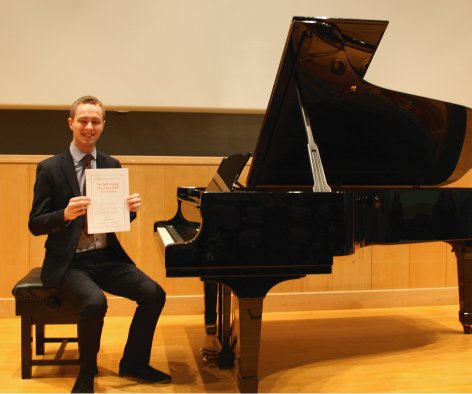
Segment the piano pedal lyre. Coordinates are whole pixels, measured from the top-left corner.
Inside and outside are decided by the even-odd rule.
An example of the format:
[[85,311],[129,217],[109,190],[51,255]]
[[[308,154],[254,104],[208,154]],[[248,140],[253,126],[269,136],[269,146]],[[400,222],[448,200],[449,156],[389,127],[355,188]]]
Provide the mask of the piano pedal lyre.
[[216,366],[221,369],[230,369],[234,367],[235,362],[235,354],[233,350],[225,347],[222,347],[219,351],[215,348],[200,348],[200,354],[205,362],[212,364]]
[[204,361],[217,367],[221,369],[230,369],[234,367],[234,361],[235,357],[233,351],[219,351],[215,349],[205,348],[200,348],[200,354]]

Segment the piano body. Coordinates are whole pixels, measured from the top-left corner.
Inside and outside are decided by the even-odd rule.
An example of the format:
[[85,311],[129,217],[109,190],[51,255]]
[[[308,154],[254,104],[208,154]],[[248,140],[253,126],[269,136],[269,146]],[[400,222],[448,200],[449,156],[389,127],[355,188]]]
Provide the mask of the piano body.
[[[165,257],[166,274],[170,277],[197,277],[220,284],[218,332],[221,343],[220,357],[230,366],[235,353],[239,388],[243,392],[256,392],[258,388],[258,369],[263,300],[269,289],[279,282],[311,274],[330,273],[334,257],[354,253],[355,248],[375,244],[395,244],[443,240],[453,245],[458,261],[460,307],[459,317],[466,333],[470,333],[472,325],[472,249],[468,246],[472,237],[472,189],[445,187],[465,174],[471,167],[471,110],[463,106],[381,88],[364,81],[364,76],[388,23],[380,21],[295,17],[291,24],[279,69],[246,182],[239,182],[237,177],[249,156],[239,154],[224,160],[211,184],[206,188],[178,188],[178,212],[172,220],[155,222],[155,235]],[[233,325],[228,321],[231,298],[236,306]]]

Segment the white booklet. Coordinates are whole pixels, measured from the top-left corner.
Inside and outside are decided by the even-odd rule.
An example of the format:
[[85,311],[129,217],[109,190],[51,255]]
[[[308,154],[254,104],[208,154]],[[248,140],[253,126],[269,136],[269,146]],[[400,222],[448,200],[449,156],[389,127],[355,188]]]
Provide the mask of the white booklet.
[[130,220],[129,207],[125,199],[129,196],[129,177],[127,168],[108,168],[104,169],[88,169],[85,171],[86,195],[92,199],[87,211],[88,234],[126,231],[130,231]]

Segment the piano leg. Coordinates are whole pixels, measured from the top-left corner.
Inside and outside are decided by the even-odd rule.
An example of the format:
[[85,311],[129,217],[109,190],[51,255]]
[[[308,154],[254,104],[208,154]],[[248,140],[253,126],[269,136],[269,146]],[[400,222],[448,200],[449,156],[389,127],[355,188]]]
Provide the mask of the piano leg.
[[205,306],[204,317],[205,330],[208,335],[212,335],[216,334],[217,306],[217,301],[218,283],[214,282],[204,282],[204,302]]
[[[225,318],[220,326],[229,328],[223,332],[222,346],[234,352],[237,360],[235,372],[237,376],[239,391],[243,393],[247,392],[254,393],[258,392],[258,385],[259,381],[258,372],[263,307],[263,299],[271,288],[280,282],[292,279],[298,279],[304,275],[285,275],[274,276],[212,277],[212,281],[218,281],[223,290],[223,297],[227,300],[220,303],[224,306],[224,311],[219,311],[219,315]],[[228,310],[232,307],[234,312],[228,315]],[[226,320],[229,315],[233,320],[231,325],[231,320]],[[229,339],[226,338],[229,333]]]
[[[204,348],[201,350],[201,354],[204,360],[213,362],[221,369],[229,369],[234,367],[234,362],[235,358],[232,331],[232,290],[227,286],[221,283],[215,284],[216,294],[213,295],[217,298],[217,314],[215,330],[217,334],[216,339],[217,337],[216,349]],[[205,298],[208,295],[205,291]]]
[[238,368],[237,372],[238,386],[241,393],[256,393],[258,390],[259,377],[258,379],[258,369],[262,319],[263,297],[258,297],[254,298],[238,298],[238,315],[236,320],[237,352]]
[[231,289],[227,286],[219,283],[218,288],[218,297],[219,301],[218,306],[218,339],[221,347],[218,354],[218,367],[222,369],[228,369],[234,367],[234,361],[235,357],[233,349],[232,338],[231,316],[232,310],[232,294]]
[[459,314],[459,319],[463,326],[464,334],[472,334],[472,245],[469,245],[465,242],[454,242],[456,243],[451,243],[457,259],[458,282],[459,298],[459,303],[460,307]]

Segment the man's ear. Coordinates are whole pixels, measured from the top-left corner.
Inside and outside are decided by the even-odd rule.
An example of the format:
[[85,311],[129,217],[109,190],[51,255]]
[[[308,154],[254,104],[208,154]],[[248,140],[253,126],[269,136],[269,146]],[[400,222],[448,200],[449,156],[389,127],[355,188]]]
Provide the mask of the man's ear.
[[68,124],[70,129],[72,129],[72,126],[71,128],[73,121],[73,120],[70,116],[68,119]]

